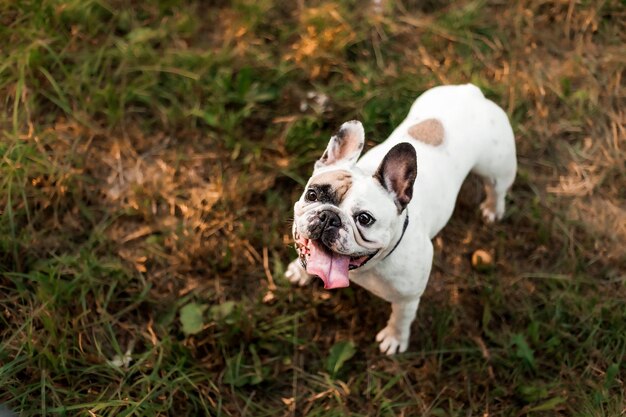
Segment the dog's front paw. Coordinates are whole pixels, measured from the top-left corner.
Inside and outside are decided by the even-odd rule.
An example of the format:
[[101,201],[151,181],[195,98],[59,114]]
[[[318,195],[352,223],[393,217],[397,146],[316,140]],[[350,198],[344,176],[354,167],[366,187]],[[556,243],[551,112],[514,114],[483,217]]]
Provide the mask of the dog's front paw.
[[388,325],[376,335],[376,341],[380,342],[379,347],[380,351],[388,355],[393,355],[398,352],[399,353],[405,352],[408,346],[409,339],[408,334],[404,335],[396,329]]
[[296,259],[289,264],[285,273],[285,278],[294,284],[302,286],[307,285],[311,280],[313,276],[308,274],[302,265],[299,259]]

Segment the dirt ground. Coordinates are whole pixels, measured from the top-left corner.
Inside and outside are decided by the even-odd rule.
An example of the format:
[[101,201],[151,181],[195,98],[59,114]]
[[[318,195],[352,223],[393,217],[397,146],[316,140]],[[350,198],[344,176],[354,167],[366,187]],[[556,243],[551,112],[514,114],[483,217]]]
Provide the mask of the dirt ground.
[[[626,117],[624,79],[626,59],[626,8],[623,1],[426,1],[382,2],[380,8],[353,1],[73,2],[45,1],[1,5],[3,60],[0,66],[2,140],[0,144],[0,402],[24,415],[147,416],[165,415],[440,416],[617,416],[625,414],[626,290]],[[433,85],[469,82],[476,84],[508,113],[516,134],[519,169],[503,222],[487,227],[480,220],[478,206],[483,197],[479,181],[471,176],[464,185],[451,221],[435,240],[434,270],[416,320],[408,353],[390,358],[380,355],[373,337],[386,322],[389,306],[358,287],[326,292],[319,281],[306,288],[292,288],[282,275],[294,255],[290,233],[291,209],[330,136],[343,121],[357,118],[364,123],[368,148],[383,140],[405,115],[413,99]],[[479,249],[488,252],[495,262],[483,271],[471,267],[471,255]]]

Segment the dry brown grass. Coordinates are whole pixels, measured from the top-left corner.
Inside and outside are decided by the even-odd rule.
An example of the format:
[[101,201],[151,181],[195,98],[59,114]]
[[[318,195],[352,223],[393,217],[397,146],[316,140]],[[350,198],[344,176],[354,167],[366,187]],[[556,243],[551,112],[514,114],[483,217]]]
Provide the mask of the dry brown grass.
[[[0,366],[0,400],[31,415],[73,404],[83,414],[194,415],[209,412],[230,415],[526,415],[542,404],[550,415],[616,415],[623,410],[625,339],[623,301],[626,297],[626,117],[624,75],[626,64],[626,10],[622,2],[528,1],[511,2],[407,2],[383,5],[383,14],[351,4],[328,2],[281,4],[270,1],[131,7],[115,2],[106,9],[56,4],[51,10],[8,8],[3,15],[20,24],[4,35],[10,53],[2,72],[4,144],[2,150],[2,318]],[[474,82],[508,111],[516,130],[520,168],[505,221],[489,229],[479,222],[480,186],[472,177],[464,185],[453,219],[436,240],[435,268],[414,328],[410,354],[394,359],[380,357],[373,342],[374,330],[384,324],[386,305],[358,288],[329,293],[316,284],[306,289],[291,289],[280,275],[291,256],[289,224],[292,204],[331,132],[347,118],[363,119],[370,145],[384,139],[418,93],[437,84]],[[203,332],[183,335],[178,321],[179,307],[193,301],[207,307]],[[334,343],[353,340],[358,351],[338,375],[330,375],[324,364]],[[129,370],[111,370],[106,361],[132,343],[134,363]],[[470,255],[479,248],[493,255],[495,266],[483,273],[472,269]],[[264,372],[260,382],[231,383],[237,357],[243,363],[241,372]],[[328,96],[331,103],[300,108],[309,91]],[[234,300],[234,312],[221,316],[212,309]],[[35,25],[36,12],[48,16],[49,28]]]

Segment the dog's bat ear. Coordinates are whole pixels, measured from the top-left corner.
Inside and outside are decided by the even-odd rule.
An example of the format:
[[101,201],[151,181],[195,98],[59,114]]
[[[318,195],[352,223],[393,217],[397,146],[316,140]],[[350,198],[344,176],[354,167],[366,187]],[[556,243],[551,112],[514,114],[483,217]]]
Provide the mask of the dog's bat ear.
[[350,121],[342,124],[342,125],[336,134],[332,136],[323,155],[315,164],[315,170],[326,167],[335,166],[344,166],[348,168],[355,164],[364,146],[364,130],[362,124],[358,121]]
[[374,176],[386,190],[393,194],[396,205],[400,213],[409,203],[413,194],[413,188],[417,173],[417,160],[415,148],[409,143],[404,142],[396,145],[387,153],[377,170]]

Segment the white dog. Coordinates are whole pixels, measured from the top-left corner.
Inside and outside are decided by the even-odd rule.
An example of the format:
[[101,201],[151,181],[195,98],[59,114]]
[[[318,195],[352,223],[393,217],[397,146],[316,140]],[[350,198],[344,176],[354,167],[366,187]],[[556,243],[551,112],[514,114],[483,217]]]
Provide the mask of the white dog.
[[516,156],[514,135],[505,111],[486,98],[477,87],[470,84],[457,86],[440,86],[427,91],[414,102],[407,117],[385,142],[373,148],[357,161],[364,145],[364,129],[359,121],[346,122],[330,140],[326,150],[319,160],[300,200],[295,203],[293,233],[299,258],[290,263],[285,276],[291,281],[304,286],[315,274],[322,279],[326,289],[345,287],[352,281],[391,303],[392,312],[387,324],[376,336],[381,351],[389,355],[407,350],[410,329],[431,270],[433,255],[432,239],[445,225],[451,216],[460,187],[470,171],[484,178],[486,198],[481,205],[483,219],[488,223],[502,218],[505,208],[505,197],[516,176]]

